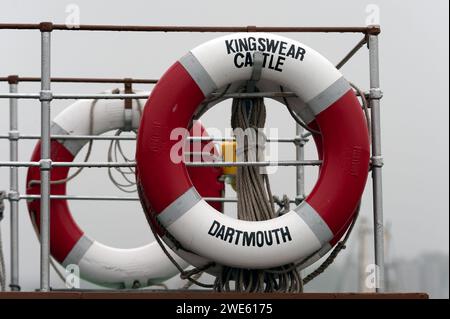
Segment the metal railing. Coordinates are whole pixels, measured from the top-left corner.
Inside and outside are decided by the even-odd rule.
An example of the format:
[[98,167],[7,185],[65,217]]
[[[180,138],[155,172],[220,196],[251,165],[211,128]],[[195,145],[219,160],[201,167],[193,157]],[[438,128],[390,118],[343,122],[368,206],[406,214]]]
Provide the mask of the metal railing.
[[[11,250],[10,279],[11,290],[19,290],[19,228],[18,217],[20,200],[40,199],[41,210],[40,219],[41,230],[40,235],[41,248],[40,259],[40,291],[50,291],[50,238],[49,229],[50,199],[81,200],[115,200],[136,201],[139,197],[64,195],[50,195],[50,171],[52,167],[133,167],[135,163],[102,163],[50,162],[50,139],[121,140],[135,140],[132,136],[50,136],[50,102],[55,99],[128,99],[147,98],[147,94],[62,94],[52,93],[51,82],[72,83],[93,83],[156,84],[158,79],[108,78],[81,78],[51,77],[51,31],[111,31],[134,32],[268,32],[300,33],[304,32],[315,33],[361,33],[363,37],[336,66],[340,68],[352,58],[354,54],[367,43],[369,54],[370,92],[364,92],[370,103],[370,108],[372,139],[372,166],[375,263],[378,267],[378,291],[384,291],[384,246],[383,223],[382,182],[381,174],[383,163],[381,150],[380,113],[381,92],[379,87],[378,38],[380,26],[352,27],[267,27],[245,26],[215,27],[193,26],[143,26],[121,25],[81,25],[75,29],[62,24],[53,24],[47,21],[37,24],[22,24],[0,23],[0,30],[39,30],[41,35],[41,77],[20,77],[15,75],[0,77],[0,81],[9,82],[9,93],[0,93],[0,98],[9,99],[9,131],[7,135],[0,135],[0,140],[9,140],[10,150],[10,161],[0,161],[0,167],[10,167],[10,186],[7,198],[10,203]],[[296,203],[305,198],[304,165],[320,165],[320,161],[304,160],[304,148],[309,133],[304,131],[302,127],[296,125],[295,138],[268,139],[268,142],[293,143],[296,148],[296,161],[284,161],[249,163],[200,162],[187,163],[192,166],[235,166],[239,165],[282,166],[296,166],[296,198],[290,202]],[[18,124],[18,99],[39,99],[41,104],[41,135],[20,135]],[[18,168],[35,166],[40,168],[41,195],[21,195],[18,186]],[[18,162],[18,143],[20,139],[41,139],[41,160],[37,162]],[[247,98],[252,96],[265,97],[291,97],[296,96],[291,92],[260,92],[258,93],[227,93],[222,98]],[[39,93],[18,93],[19,82],[41,82],[41,89]],[[209,201],[236,202],[236,198],[204,198]],[[218,140],[213,137],[207,140]]]

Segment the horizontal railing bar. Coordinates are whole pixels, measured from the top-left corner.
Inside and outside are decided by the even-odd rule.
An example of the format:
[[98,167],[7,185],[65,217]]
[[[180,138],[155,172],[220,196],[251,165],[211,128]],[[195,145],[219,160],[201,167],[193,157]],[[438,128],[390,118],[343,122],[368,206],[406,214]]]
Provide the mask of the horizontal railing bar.
[[[123,201],[135,201],[140,199],[138,197],[122,196],[124,197],[118,196],[94,196],[72,195],[50,195],[51,200],[52,199],[69,200],[89,200],[110,201],[120,200]],[[39,195],[20,195],[19,198],[21,200],[32,200],[39,199],[42,197]]]
[[41,96],[37,93],[0,93],[0,98],[3,99],[9,98],[20,99],[39,99],[40,97]]
[[[118,94],[109,94],[105,93],[101,94],[62,94],[56,93],[52,95],[52,99],[147,99],[149,96],[149,94],[139,94],[135,93],[125,94],[124,93]],[[214,97],[220,96],[224,98],[250,98],[267,97],[271,98],[284,97],[297,97],[293,92],[256,92],[254,93],[228,93],[223,95],[219,93],[212,93],[211,96]],[[40,93],[0,93],[0,98],[9,98],[32,99],[40,99]]]
[[[231,137],[188,137],[188,140],[193,141],[211,141],[220,142],[235,141],[235,138]],[[269,137],[265,140],[268,142],[289,143],[293,143],[298,141],[305,140],[302,136],[302,138],[297,137],[291,138],[269,138]]]
[[[124,140],[131,141],[136,140],[136,136],[126,136],[104,135],[97,136],[95,135],[52,135],[50,139],[69,140]],[[231,137],[188,137],[187,139],[194,142],[197,141],[211,141],[218,142],[235,141],[235,138]],[[297,137],[293,138],[267,138],[266,142],[290,143],[294,143],[298,141],[308,141],[302,134],[301,138]],[[39,135],[20,135],[12,139],[34,140],[38,140],[42,137]],[[0,139],[9,139],[11,138],[8,134],[0,135]]]
[[130,93],[130,94],[121,93],[117,94],[112,94],[105,93],[101,94],[55,94],[53,95],[53,99],[147,99],[149,96],[149,94]]
[[[116,167],[135,167],[135,162],[124,163],[100,162],[52,162],[50,166],[57,167],[83,167],[87,168]],[[33,167],[40,166],[40,162],[16,162],[6,161],[4,162],[0,162],[0,167]]]
[[[237,203],[238,201],[238,199],[236,198],[231,198],[213,197],[204,197],[202,198],[206,201],[213,202],[222,202]],[[293,200],[289,200],[290,203],[296,203],[296,200],[292,199]]]
[[54,162],[53,161],[52,166],[57,167],[73,167],[94,168],[101,168],[106,167],[104,168],[123,167],[135,167],[137,163],[133,162]]
[[[195,167],[222,167],[245,166],[255,166],[259,167],[272,166],[314,166],[321,165],[323,161],[317,160],[305,160],[303,161],[273,161],[251,162],[185,162],[186,166]],[[50,166],[57,167],[74,167],[97,168],[120,167],[135,167],[137,163],[133,162],[118,163],[120,162],[52,162]],[[6,161],[4,162],[0,162],[0,167],[31,167],[40,166],[40,162],[16,162]]]
[[[52,94],[52,99],[147,99],[149,96],[149,94],[138,94],[134,93],[126,94],[111,94],[106,93],[102,94]],[[0,98],[7,98],[28,99],[40,99],[40,93],[0,93]]]
[[[53,135],[52,134],[51,139],[68,140],[126,140],[131,141],[136,140],[136,136],[128,136],[98,135],[100,136],[92,135]],[[41,138],[41,136],[39,135],[27,135],[23,134],[25,135],[20,135],[16,138],[18,139],[29,140],[36,140]],[[8,135],[2,134],[4,135],[0,135],[0,139],[10,139],[9,135]]]
[[[54,200],[85,200],[108,201],[140,201],[139,197],[135,196],[99,196],[77,195],[50,195],[50,198]],[[204,200],[210,202],[236,203],[238,200],[237,198],[207,197],[203,197]],[[18,200],[33,200],[40,199],[40,195],[20,195]],[[295,203],[295,200],[290,200],[291,203]]]
[[46,22],[41,24],[19,23],[0,23],[0,29],[19,30],[41,30],[44,26],[53,30],[76,31],[111,31],[134,32],[266,32],[301,33],[352,33],[375,34],[380,33],[380,26],[367,26],[355,27],[351,26],[343,27],[273,27],[241,26],[156,26],[134,25],[117,25],[83,24],[75,27],[64,24],[51,24]]
[[297,97],[297,95],[293,92],[252,92],[254,93],[243,92],[229,93],[223,94],[219,92],[214,92],[210,94],[213,98],[220,97],[225,98],[223,99],[232,98],[244,99],[249,98],[256,98],[267,97],[271,98],[288,97]]
[[[101,94],[64,94],[56,93],[52,95],[52,99],[119,99],[147,99],[149,96],[149,94],[136,94],[138,93],[126,94],[123,93],[119,94],[109,94],[105,93]],[[296,93],[290,92],[264,92],[244,93],[246,92],[238,93],[232,93],[222,94],[218,92],[211,93],[212,98],[219,97],[224,99],[235,98],[241,99],[266,97],[267,98],[297,97]],[[5,99],[9,98],[22,99],[40,99],[40,93],[0,93],[0,98]],[[359,96],[358,92],[354,93]]]
[[190,157],[193,157],[197,159],[200,157],[205,160],[207,159],[210,160],[221,161],[222,159],[222,157],[218,155],[216,155],[206,152],[184,152],[184,156],[189,158],[187,159],[191,161]]
[[302,161],[276,161],[246,162],[189,162],[185,162],[186,166],[201,167],[218,167],[251,166],[263,167],[270,166],[317,166],[322,164],[322,161],[318,160],[304,160]]
[[[74,77],[52,77],[50,82],[59,83],[122,83],[145,84],[156,84],[159,79],[150,79],[128,78],[92,78],[82,77],[78,78]],[[23,82],[40,82],[42,78],[38,77],[22,77],[14,75],[15,76],[0,77],[0,82],[9,82],[14,81],[14,83]]]
[[1,162],[0,163],[0,167],[36,167],[40,166],[40,163],[38,162],[25,162],[13,161],[15,162],[9,161],[3,161]]

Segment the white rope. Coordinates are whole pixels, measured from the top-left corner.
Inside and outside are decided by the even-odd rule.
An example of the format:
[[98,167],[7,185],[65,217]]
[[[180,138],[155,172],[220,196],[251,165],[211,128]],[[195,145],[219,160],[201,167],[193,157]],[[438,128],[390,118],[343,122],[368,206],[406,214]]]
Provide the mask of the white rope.
[[[137,192],[135,176],[135,167],[108,167],[108,176],[112,183],[120,190],[127,193],[132,193]],[[130,158],[126,156],[121,145],[119,140],[112,140],[109,145],[107,158],[108,162],[134,162],[134,158]],[[118,177],[113,174],[113,171],[117,173],[122,177],[123,181],[119,181]],[[122,132],[122,130],[117,130],[114,136],[119,136]]]
[[[112,183],[120,190],[127,193],[133,193],[137,192],[136,182],[135,177],[135,167],[108,167],[108,175]],[[112,140],[109,145],[107,158],[108,162],[133,162],[136,160],[127,156],[122,148],[120,140]],[[142,105],[140,100],[135,100],[137,101],[139,116],[143,115],[142,114]],[[115,136],[118,136],[124,131],[120,129],[116,131]],[[119,174],[122,178],[120,181],[113,173],[114,171]],[[135,133],[137,132],[133,130]]]

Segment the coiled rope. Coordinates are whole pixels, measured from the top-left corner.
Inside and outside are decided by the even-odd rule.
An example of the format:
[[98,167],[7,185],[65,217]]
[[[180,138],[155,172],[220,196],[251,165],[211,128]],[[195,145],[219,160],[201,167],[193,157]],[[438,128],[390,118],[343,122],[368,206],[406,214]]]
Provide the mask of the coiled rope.
[[[126,193],[132,193],[137,192],[136,182],[135,177],[135,167],[108,167],[108,174],[109,178],[114,185],[120,190]],[[133,162],[136,160],[127,156],[122,148],[120,140],[111,140],[108,150],[107,158],[108,162]],[[139,117],[141,117],[143,107],[140,101],[141,100],[137,100],[138,107]],[[115,132],[114,136],[120,136],[123,131],[124,130],[120,129]],[[114,171],[122,177],[123,181],[119,181],[119,180],[113,173]],[[135,133],[137,132],[133,130]]]
[[[278,272],[268,272],[264,270],[259,270],[223,267],[220,275],[215,279],[214,291],[263,292],[300,292],[304,289],[299,271],[291,265],[287,265],[277,268]],[[253,98],[249,99],[233,99],[231,125],[235,133],[237,148],[237,161],[264,161],[264,152],[266,139],[261,129],[264,127],[266,118],[266,109],[263,98]],[[259,221],[272,219],[277,217],[274,206],[274,198],[272,194],[268,177],[264,169],[253,166],[244,166],[237,169],[236,190],[238,200],[237,209],[238,219],[250,221]],[[234,288],[229,284],[234,280]]]

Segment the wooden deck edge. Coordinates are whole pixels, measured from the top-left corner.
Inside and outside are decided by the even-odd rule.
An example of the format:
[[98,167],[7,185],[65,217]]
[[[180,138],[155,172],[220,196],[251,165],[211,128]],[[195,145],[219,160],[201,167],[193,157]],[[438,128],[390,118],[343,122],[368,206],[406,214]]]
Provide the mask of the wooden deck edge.
[[222,293],[215,293],[207,291],[203,292],[197,291],[196,292],[188,291],[148,292],[150,291],[123,292],[119,291],[115,292],[81,291],[52,291],[48,292],[0,292],[0,299],[180,299],[178,300],[187,299],[191,300],[200,299],[273,299],[427,299],[430,297],[425,293],[302,293],[298,294],[286,293],[238,293],[234,292]]

